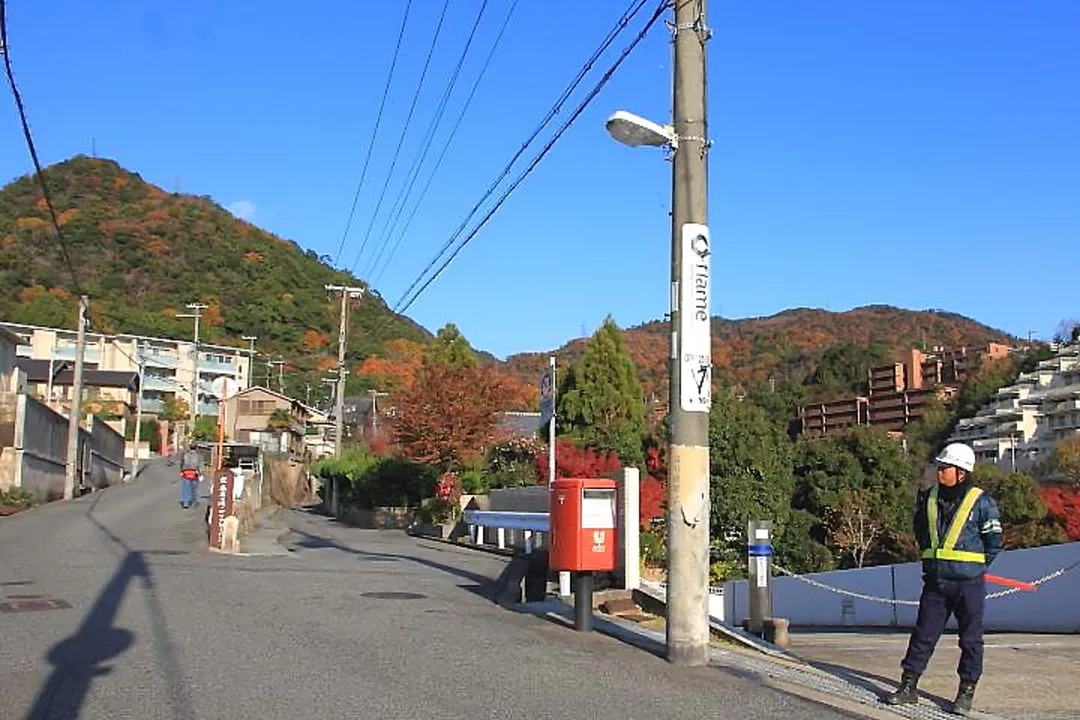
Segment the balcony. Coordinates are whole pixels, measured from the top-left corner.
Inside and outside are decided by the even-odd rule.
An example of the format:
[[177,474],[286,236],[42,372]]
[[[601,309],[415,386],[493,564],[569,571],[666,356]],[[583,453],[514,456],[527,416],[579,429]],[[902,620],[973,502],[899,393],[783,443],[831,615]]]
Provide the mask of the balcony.
[[[71,346],[57,347],[53,349],[53,358],[56,360],[67,360],[74,361],[76,356],[75,347]],[[101,354],[99,350],[87,346],[84,350],[83,362],[96,364],[100,365],[101,359]]]
[[148,352],[139,354],[140,358],[148,367],[156,367],[172,369],[176,369],[179,363],[176,355],[164,353],[159,353]]
[[200,357],[199,362],[199,368],[200,372],[223,374],[235,376],[238,372],[238,365],[234,359],[230,358],[230,362],[224,362],[218,359],[212,359],[205,357]]
[[143,389],[151,391],[171,392],[175,392],[180,389],[180,385],[176,378],[171,376],[161,376],[146,374],[143,379]]
[[143,412],[149,412],[154,413],[163,411],[164,406],[164,401],[158,398],[147,398],[143,397],[141,402]]
[[1021,436],[1023,432],[1022,422],[1006,422],[997,424],[990,429],[990,434],[997,436],[1008,436],[1020,434]]
[[1071,412],[1080,411],[1080,400],[1066,400],[1068,401],[1056,403],[1046,410],[1046,414],[1051,415],[1063,414]]
[[218,403],[215,401],[211,402],[201,401],[198,407],[198,413],[201,415],[211,415],[216,416],[218,413]]

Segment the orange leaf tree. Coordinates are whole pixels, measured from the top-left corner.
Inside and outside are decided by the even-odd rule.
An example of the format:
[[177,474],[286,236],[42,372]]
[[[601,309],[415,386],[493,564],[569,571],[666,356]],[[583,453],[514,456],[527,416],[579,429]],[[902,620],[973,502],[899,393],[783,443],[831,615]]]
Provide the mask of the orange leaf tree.
[[505,407],[508,391],[504,382],[478,366],[425,361],[411,386],[395,397],[394,434],[403,451],[410,458],[433,466],[444,472],[461,471],[468,461],[482,453],[497,437],[498,412]]

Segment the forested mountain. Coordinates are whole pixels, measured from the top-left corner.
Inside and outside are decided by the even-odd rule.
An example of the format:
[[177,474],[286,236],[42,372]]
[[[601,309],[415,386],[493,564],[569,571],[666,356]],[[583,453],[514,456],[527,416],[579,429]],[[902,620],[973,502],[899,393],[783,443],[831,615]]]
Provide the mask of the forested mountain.
[[[258,335],[258,350],[283,356],[301,370],[324,365],[336,345],[339,301],[328,296],[324,284],[365,285],[355,277],[330,267],[327,260],[232,215],[209,198],[166,192],[110,160],[79,156],[45,169],[45,175],[81,289],[91,297],[92,320],[95,331],[136,333],[177,338],[191,337],[192,321],[175,317],[188,301],[207,303],[201,333],[205,341],[246,346],[242,335]],[[22,177],[0,190],[0,319],[51,326],[75,327],[76,309],[72,273],[60,252],[39,186],[33,176]],[[394,338],[426,343],[431,334],[406,317],[393,314],[380,297],[369,292],[350,315],[350,355],[359,360]]]
[[[914,311],[876,304],[839,313],[818,309],[791,309],[769,317],[731,320],[714,316],[712,324],[712,345],[715,382],[722,386],[748,386],[765,382],[807,384],[811,395],[847,391],[848,377],[834,378],[846,372],[833,373],[830,365],[849,364],[857,375],[873,364],[898,360],[912,347],[955,346],[979,347],[991,341],[1009,342],[1016,340],[1003,332],[956,314],[938,310]],[[667,359],[669,350],[669,325],[658,321],[623,330],[623,340],[636,366],[638,376],[646,393],[666,398]],[[524,378],[538,376],[547,362],[548,352],[513,355],[505,361],[511,370]],[[585,339],[575,339],[554,352],[562,362],[579,358]]]

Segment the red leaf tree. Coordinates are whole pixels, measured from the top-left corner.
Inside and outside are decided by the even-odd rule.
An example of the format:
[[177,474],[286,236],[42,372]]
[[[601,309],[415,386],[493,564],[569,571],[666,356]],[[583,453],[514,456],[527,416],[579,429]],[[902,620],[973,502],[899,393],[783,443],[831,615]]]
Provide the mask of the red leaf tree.
[[1070,541],[1080,540],[1080,487],[1057,484],[1042,486],[1039,491],[1041,497],[1049,512],[1053,515],[1061,519],[1067,536]]
[[[614,452],[604,452],[588,447],[580,447],[569,438],[558,438],[556,442],[556,477],[599,478],[607,476],[623,467],[623,464]],[[652,464],[648,464],[649,474],[642,478],[639,488],[639,523],[642,528],[647,528],[653,519],[663,515],[665,499],[665,487],[661,477],[666,479],[666,471],[661,461],[654,472]],[[537,453],[536,464],[541,484],[548,484],[548,456],[546,452]]]
[[425,362],[412,385],[394,398],[395,414],[393,422],[395,436],[406,456],[435,467],[444,472],[457,472],[463,469],[467,462],[483,452],[497,437],[498,412],[505,406],[507,390],[504,384],[479,367],[430,362]]

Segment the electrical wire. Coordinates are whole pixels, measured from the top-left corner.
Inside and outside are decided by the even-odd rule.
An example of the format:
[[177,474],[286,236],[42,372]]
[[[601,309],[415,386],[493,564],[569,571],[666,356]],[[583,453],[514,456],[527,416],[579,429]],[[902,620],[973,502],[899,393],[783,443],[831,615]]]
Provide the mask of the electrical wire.
[[[646,4],[649,0],[634,0],[607,35],[598,48],[586,62],[537,126],[521,145],[507,164],[429,263],[421,272],[405,292],[403,297],[408,295],[451,247],[483,205],[494,193],[498,186],[510,173],[517,162],[533,142],[559,112],[603,54]],[[668,6],[668,0],[663,0],[657,11],[656,17]],[[648,28],[654,23],[655,19],[650,21]]]
[[[409,293],[416,282],[406,292],[394,307],[395,313],[403,313],[408,309],[487,223],[515,190],[532,172],[562,136],[580,116],[608,82],[624,61],[643,39],[669,6],[669,0],[662,0],[648,21],[572,113],[524,170],[503,193],[495,204],[491,207],[472,231],[458,245],[431,276],[409,298]],[[423,272],[421,278],[434,264],[432,262]],[[460,232],[451,237],[452,242]]]
[[[420,192],[408,218],[381,267],[376,267],[403,213],[420,173],[420,168],[426,158],[434,136],[434,122],[422,150],[410,169],[411,178],[390,223],[383,230],[384,237],[379,254],[369,276],[373,275],[370,284],[376,287],[383,274],[392,261],[445,158],[484,77],[501,42],[519,1],[513,0],[493,43],[470,90],[429,176]],[[441,118],[441,112],[438,112],[436,120]]]
[[20,119],[24,136],[35,170],[36,178],[40,185],[56,236],[62,258],[71,275],[73,286],[79,296],[84,294],[72,261],[70,250],[65,240],[44,176],[27,118],[23,101],[15,80],[10,58],[10,46],[8,41],[6,19],[6,0],[0,0],[0,55],[2,55],[6,77],[15,102]]
[[346,225],[334,261],[334,266],[338,263],[353,221],[358,200],[367,172],[380,125],[383,113],[397,63],[411,7],[412,0],[407,0],[390,67],[377,114],[372,136],[368,146],[360,177],[351,205]]
[[[478,28],[488,4],[489,0],[483,0],[472,27],[460,57],[441,100],[436,115],[440,120],[446,103],[457,81],[468,52],[473,42]],[[389,171],[366,234],[350,271],[354,271],[362,255],[373,228],[378,212],[381,208],[394,169],[401,149],[407,127],[407,122],[398,143]],[[409,120],[412,116],[412,108],[410,108]],[[414,97],[413,108],[415,107],[416,96]],[[444,13],[447,8],[444,4]],[[430,52],[427,60],[430,60]],[[425,64],[425,75],[427,67]]]

